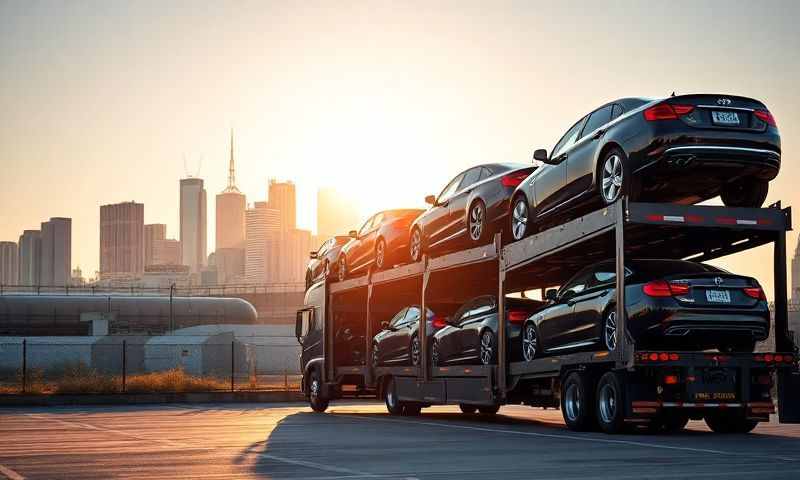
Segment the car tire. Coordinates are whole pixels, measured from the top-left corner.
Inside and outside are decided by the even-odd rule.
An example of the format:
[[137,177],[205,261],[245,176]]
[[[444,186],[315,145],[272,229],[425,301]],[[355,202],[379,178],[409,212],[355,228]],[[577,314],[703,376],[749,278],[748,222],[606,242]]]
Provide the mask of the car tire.
[[564,380],[561,384],[561,392],[560,396],[562,413],[565,423],[570,430],[577,431],[588,431],[593,429],[595,425],[594,402],[593,403],[594,393],[591,378],[587,373],[571,372]]
[[375,266],[377,270],[383,270],[387,266],[386,257],[387,254],[386,249],[386,244],[383,238],[379,238],[376,244],[374,255],[375,255]]
[[603,432],[610,434],[622,433],[625,429],[625,392],[621,374],[614,372],[607,372],[602,376],[598,382],[595,398],[596,412],[596,417],[598,425]]
[[469,415],[475,414],[478,410],[478,407],[474,405],[468,404],[459,404],[459,409],[460,409],[462,413]]
[[338,274],[338,279],[340,282],[346,280],[347,276],[347,269],[346,260],[345,256],[343,256],[339,259]]
[[411,340],[409,347],[409,356],[410,362],[412,366],[417,366],[420,364],[421,354],[421,346],[417,335],[414,335]]
[[737,409],[733,410],[712,412],[704,417],[705,422],[713,432],[723,434],[748,433],[754,429],[757,425],[758,421],[747,419],[743,409]]
[[422,257],[423,250],[422,243],[422,235],[421,231],[418,227],[414,227],[409,237],[409,257],[412,263],[415,263],[420,261]]
[[638,183],[631,175],[626,154],[620,148],[612,148],[605,152],[598,164],[597,176],[596,178],[598,194],[603,205],[609,205],[617,201],[623,195],[627,195],[630,200],[635,200],[638,196]]
[[388,412],[392,415],[399,415],[403,414],[404,408],[404,404],[400,402],[397,396],[396,387],[394,378],[390,377],[386,385],[384,396],[385,402]]
[[494,365],[496,362],[496,343],[494,334],[491,330],[487,329],[481,333],[479,340],[479,360],[482,365]]
[[488,405],[484,406],[478,406],[478,412],[482,415],[493,415],[497,414],[500,408],[500,405]]
[[322,392],[322,382],[318,370],[314,369],[311,373],[308,385],[309,397],[309,404],[314,412],[322,413],[329,407],[329,400],[325,398]]
[[520,336],[522,345],[521,346],[522,359],[527,362],[530,362],[537,358],[540,353],[540,342],[537,328],[534,322],[530,321],[524,325]]
[[530,207],[526,197],[522,194],[516,196],[512,202],[511,212],[509,216],[509,227],[510,241],[512,242],[521,240],[529,235],[531,219],[530,214]]
[[482,245],[486,243],[489,228],[488,221],[486,217],[486,208],[484,202],[477,200],[471,204],[467,213],[467,231],[470,241],[474,245]]
[[746,207],[757,208],[762,206],[768,194],[769,186],[768,181],[755,179],[750,178],[729,183],[724,185],[721,192],[721,199],[725,206],[732,207]]
[[603,346],[609,351],[613,351],[615,348],[619,338],[618,325],[616,317],[616,307],[612,303],[606,310],[603,316],[602,332]]

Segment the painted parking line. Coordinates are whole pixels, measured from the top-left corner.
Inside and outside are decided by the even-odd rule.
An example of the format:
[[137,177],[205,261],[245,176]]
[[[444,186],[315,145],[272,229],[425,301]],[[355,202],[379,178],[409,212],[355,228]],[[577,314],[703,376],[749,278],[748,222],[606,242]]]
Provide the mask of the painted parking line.
[[546,438],[573,440],[594,443],[617,444],[648,448],[711,454],[730,456],[741,456],[770,459],[791,462],[800,462],[800,458],[748,454],[746,453],[700,448],[675,446],[628,440],[621,440],[564,434],[558,434],[522,431],[518,430],[483,427],[406,419],[381,418],[348,414],[338,414],[332,413],[333,416],[405,424],[415,424],[436,427],[455,429],[519,435]]
[[23,480],[26,478],[4,465],[0,465],[0,476],[4,477],[9,480]]

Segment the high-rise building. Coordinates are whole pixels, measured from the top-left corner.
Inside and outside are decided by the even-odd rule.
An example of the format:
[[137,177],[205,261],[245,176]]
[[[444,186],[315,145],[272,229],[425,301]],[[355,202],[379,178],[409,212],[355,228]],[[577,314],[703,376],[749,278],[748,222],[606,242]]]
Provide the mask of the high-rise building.
[[145,259],[145,266],[156,264],[153,262],[154,254],[154,245],[157,240],[166,240],[166,224],[146,224],[144,227],[144,237]]
[[41,232],[38,230],[24,230],[19,240],[18,254],[19,258],[19,270],[18,272],[20,285],[31,286],[39,285],[40,279],[41,239]]
[[71,230],[72,222],[70,218],[56,217],[46,222],[41,223],[41,249],[40,272],[40,285],[49,286],[66,286],[70,284],[72,267],[71,262]]
[[305,281],[305,271],[309,252],[312,248],[310,231],[296,229],[287,231],[283,230],[268,234],[265,256],[266,260],[266,283],[299,283]]
[[0,285],[19,285],[18,271],[19,269],[18,248],[16,242],[2,241],[0,244]]
[[180,237],[182,256],[182,264],[189,266],[191,273],[199,273],[205,264],[207,253],[206,210],[207,200],[203,180],[199,178],[180,179]]
[[320,188],[317,194],[317,235],[320,243],[336,235],[346,235],[349,231],[358,229],[358,224],[360,219],[356,208],[339,192],[331,188]]
[[264,283],[267,279],[266,249],[268,236],[271,232],[280,231],[280,212],[267,206],[267,202],[255,202],[254,207],[246,211],[246,231],[245,270],[244,278],[247,283]]
[[268,198],[269,208],[280,211],[280,230],[287,231],[296,229],[296,196],[295,185],[291,181],[281,182],[272,179],[269,181],[268,194]]
[[158,239],[153,242],[153,253],[152,262],[148,265],[181,265],[182,258],[181,251],[181,245],[179,241],[174,239]]
[[144,205],[132,201],[116,204],[103,205],[100,209],[100,278],[104,280],[127,277],[140,277],[144,272]]
[[239,248],[244,248],[246,229],[245,221],[246,201],[245,195],[240,192],[235,183],[235,173],[234,154],[233,131],[231,135],[228,183],[227,188],[216,196],[216,249]]

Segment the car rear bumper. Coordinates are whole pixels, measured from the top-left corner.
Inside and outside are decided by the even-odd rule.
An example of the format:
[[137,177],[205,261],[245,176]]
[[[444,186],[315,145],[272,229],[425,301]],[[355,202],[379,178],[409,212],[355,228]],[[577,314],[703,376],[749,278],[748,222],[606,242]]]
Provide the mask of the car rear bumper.
[[781,155],[776,151],[767,149],[743,147],[720,145],[687,145],[683,146],[673,146],[666,149],[656,164],[663,168],[709,168],[726,170],[730,168],[734,172],[740,173],[743,168],[748,170],[749,175],[766,180],[770,180],[776,177],[780,169]]
[[645,344],[679,348],[696,349],[715,348],[720,345],[725,344],[765,340],[769,333],[769,320],[756,312],[750,313],[705,313],[681,311],[677,311],[641,327],[638,335]]

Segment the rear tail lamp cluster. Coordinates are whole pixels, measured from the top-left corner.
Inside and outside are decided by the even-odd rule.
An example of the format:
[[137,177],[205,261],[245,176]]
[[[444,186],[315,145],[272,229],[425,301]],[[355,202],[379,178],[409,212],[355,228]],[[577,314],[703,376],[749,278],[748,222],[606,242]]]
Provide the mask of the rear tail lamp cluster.
[[672,361],[676,361],[680,360],[680,354],[673,352],[643,352],[639,354],[639,360],[642,361],[661,362]]
[[748,287],[743,289],[743,292],[748,296],[755,299],[767,301],[767,298],[763,289],[759,286],[755,287]]
[[447,325],[446,319],[442,317],[436,316],[435,315],[432,319],[431,323],[433,328],[437,330],[443,328]]
[[507,313],[507,318],[510,323],[515,324],[521,324],[530,316],[526,311],[518,310],[509,310]]
[[511,173],[502,177],[501,178],[501,184],[505,187],[516,187],[524,181],[528,177],[531,172],[528,170],[524,170]]
[[666,297],[688,295],[690,288],[687,283],[679,282],[668,282],[664,280],[657,280],[647,283],[642,287],[645,294],[652,297]]
[[644,116],[647,121],[676,120],[681,116],[691,113],[695,107],[691,105],[683,105],[675,104],[661,103],[644,110]]
[[768,363],[792,363],[794,360],[794,356],[790,354],[777,354],[767,353],[765,354],[761,354],[755,355],[754,360],[756,361]]
[[753,113],[757,118],[771,126],[776,127],[776,122],[774,117],[769,111],[765,110],[757,110]]

